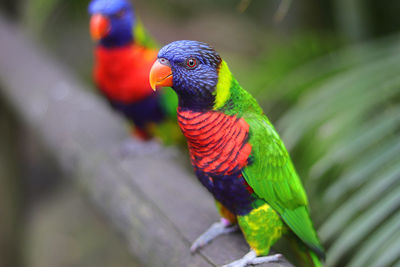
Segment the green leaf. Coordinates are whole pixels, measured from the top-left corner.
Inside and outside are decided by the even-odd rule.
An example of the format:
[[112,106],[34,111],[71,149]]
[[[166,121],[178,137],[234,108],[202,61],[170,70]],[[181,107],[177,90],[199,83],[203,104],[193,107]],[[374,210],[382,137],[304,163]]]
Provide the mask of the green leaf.
[[366,122],[358,128],[353,129],[347,136],[338,139],[338,143],[332,144],[331,150],[317,161],[312,167],[310,175],[315,179],[319,178],[335,164],[343,163],[352,158],[360,156],[370,146],[376,142],[385,138],[389,135],[393,133],[400,124],[400,106],[385,112]]
[[[319,233],[327,252],[326,266],[382,266],[392,264],[399,260],[398,255],[399,240],[397,236],[400,200],[400,78],[400,37],[395,36],[351,47],[331,54],[309,63],[289,73],[281,83],[275,85],[277,103],[288,100],[294,103],[278,121],[278,128],[286,145],[292,152],[293,160],[303,177],[313,212],[321,226]],[[304,174],[310,174],[311,180]]]
[[388,193],[355,220],[350,223],[340,234],[327,252],[327,257],[326,266],[333,266],[347,253],[351,251],[364,238],[371,234],[388,215],[397,210],[397,208],[400,204],[400,186],[398,186]]
[[372,257],[372,261],[370,262],[370,266],[390,266],[394,261],[399,259],[400,257],[400,231],[398,231],[387,240],[386,241],[381,248],[381,249],[374,254],[375,257]]
[[[352,260],[349,262],[349,266],[356,267],[361,267],[365,266],[369,263],[375,258],[380,258],[381,255],[375,255],[374,251],[375,252],[385,245],[390,238],[392,236],[400,233],[400,212],[398,212],[388,220],[375,232],[368,238],[353,256]],[[400,239],[399,238],[397,244],[393,244],[400,248],[399,243]],[[372,266],[386,266],[377,264]],[[400,253],[396,254],[400,256]]]
[[331,203],[336,201],[340,198],[346,193],[355,188],[359,186],[366,180],[372,176],[370,175],[378,170],[388,162],[396,158],[400,153],[400,136],[389,140],[376,150],[361,157],[358,162],[351,167],[344,175],[337,179],[337,181],[329,187],[326,191],[324,199],[325,203]]
[[349,199],[334,211],[331,214],[324,222],[320,229],[321,238],[325,240],[330,240],[337,236],[351,219],[357,216],[359,212],[367,208],[375,202],[379,200],[383,194],[393,186],[400,183],[400,159],[389,168],[385,168],[380,172],[362,188],[351,195]]

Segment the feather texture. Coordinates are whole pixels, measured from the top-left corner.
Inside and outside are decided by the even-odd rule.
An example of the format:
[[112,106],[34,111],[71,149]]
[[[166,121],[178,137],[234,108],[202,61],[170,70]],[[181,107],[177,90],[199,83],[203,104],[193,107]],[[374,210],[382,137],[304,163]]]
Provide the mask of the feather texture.
[[[200,42],[184,40],[174,42],[162,48],[158,56],[168,61],[173,73],[173,89],[177,92],[179,99],[178,122],[187,140],[193,166],[200,181],[213,195],[217,201],[219,210],[229,209],[230,213],[226,214],[221,212],[222,216],[230,217],[229,214],[236,214],[238,222],[250,247],[256,251],[257,255],[267,255],[272,245],[284,234],[288,232],[305,247],[303,255],[319,267],[321,263],[315,254],[324,259],[324,252],[312,223],[309,213],[307,196],[286,149],[276,130],[265,115],[255,99],[241,87],[231,73],[227,65],[209,45]],[[186,68],[184,62],[193,57],[199,64],[194,68]]]
[[105,24],[108,25],[108,30],[100,39],[95,49],[95,55],[94,78],[96,85],[100,91],[107,99],[113,108],[124,115],[136,128],[137,136],[143,139],[148,139],[155,136],[159,137],[165,144],[174,143],[183,141],[177,125],[171,122],[176,119],[177,97],[171,88],[156,93],[152,90],[149,80],[149,73],[152,65],[157,58],[157,44],[144,27],[141,21],[134,13],[133,7],[129,1],[123,0],[93,0],[89,6],[89,12],[93,15],[102,16]]

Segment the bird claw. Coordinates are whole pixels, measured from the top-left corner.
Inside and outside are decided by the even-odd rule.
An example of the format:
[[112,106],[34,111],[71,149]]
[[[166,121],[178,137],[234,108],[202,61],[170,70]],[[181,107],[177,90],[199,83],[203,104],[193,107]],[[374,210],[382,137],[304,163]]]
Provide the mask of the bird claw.
[[231,233],[237,231],[239,228],[237,224],[233,225],[227,225],[225,221],[221,220],[220,222],[216,222],[212,224],[209,228],[194,241],[190,249],[192,253],[196,252],[199,249],[203,247],[214,239],[220,235],[225,234]]
[[257,257],[257,255],[255,251],[254,250],[250,250],[250,252],[246,254],[243,258],[240,259],[223,266],[221,267],[244,267],[248,265],[254,265],[263,263],[278,262],[282,256],[281,254],[276,254],[274,255]]

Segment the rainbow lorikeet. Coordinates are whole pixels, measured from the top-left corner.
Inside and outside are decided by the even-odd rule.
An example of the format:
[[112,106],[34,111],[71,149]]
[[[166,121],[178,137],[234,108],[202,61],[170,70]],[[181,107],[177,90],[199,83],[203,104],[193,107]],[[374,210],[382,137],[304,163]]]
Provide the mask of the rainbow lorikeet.
[[97,41],[95,53],[94,80],[99,90],[106,98],[112,107],[127,117],[135,126],[136,136],[147,141],[155,135],[167,142],[171,141],[176,133],[180,134],[175,122],[177,101],[175,93],[170,89],[162,93],[155,93],[151,88],[148,78],[150,69],[157,56],[158,51],[154,42],[144,29],[142,24],[136,17],[131,3],[126,0],[92,0],[88,9],[91,15],[90,26],[90,32],[93,39]]
[[213,224],[192,246],[193,252],[220,234],[230,232],[237,222],[251,249],[243,258],[228,265],[236,267],[279,260],[279,254],[267,256],[272,245],[285,234],[297,240],[303,259],[310,265],[320,266],[324,252],[313,226],[309,213],[307,196],[286,149],[278,134],[254,98],[241,87],[230,71],[226,63],[212,47],[203,42],[183,40],[168,44],[159,51],[157,60],[150,71],[150,81],[154,89],[163,86],[171,86],[178,95],[178,122],[187,140],[193,166],[198,179],[213,195],[222,218],[221,222]]

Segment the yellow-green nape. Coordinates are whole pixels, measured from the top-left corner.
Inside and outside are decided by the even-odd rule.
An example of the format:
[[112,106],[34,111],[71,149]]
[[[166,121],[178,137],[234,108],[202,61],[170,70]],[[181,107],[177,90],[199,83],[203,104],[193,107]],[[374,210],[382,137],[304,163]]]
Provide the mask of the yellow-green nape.
[[231,93],[230,90],[233,78],[233,77],[225,61],[223,60],[222,60],[220,65],[218,77],[218,82],[216,86],[216,88],[213,94],[215,95],[215,102],[213,108],[215,110],[220,108],[223,107],[226,102],[229,98]]

